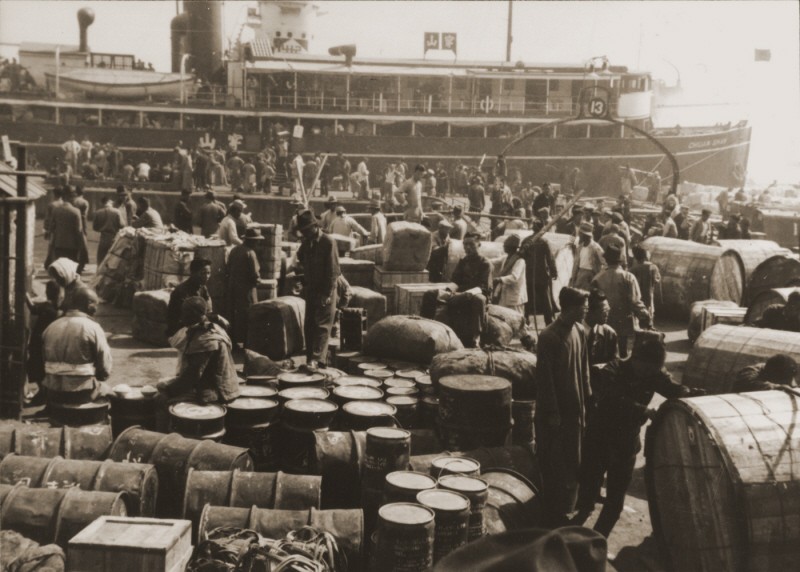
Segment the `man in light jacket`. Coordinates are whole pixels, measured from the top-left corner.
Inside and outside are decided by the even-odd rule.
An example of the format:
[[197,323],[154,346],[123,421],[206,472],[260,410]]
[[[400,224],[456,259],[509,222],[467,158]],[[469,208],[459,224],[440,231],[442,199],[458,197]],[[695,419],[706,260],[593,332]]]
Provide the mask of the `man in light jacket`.
[[504,249],[506,254],[501,267],[500,276],[494,280],[494,301],[501,306],[515,310],[525,316],[525,305],[527,301],[526,263],[519,253],[519,248],[521,241],[518,235],[512,234],[504,241]]

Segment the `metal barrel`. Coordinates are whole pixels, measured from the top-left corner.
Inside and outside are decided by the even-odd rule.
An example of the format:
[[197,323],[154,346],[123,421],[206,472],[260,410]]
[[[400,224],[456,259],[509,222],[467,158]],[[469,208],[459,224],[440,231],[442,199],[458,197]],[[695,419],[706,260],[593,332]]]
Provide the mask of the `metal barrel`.
[[281,422],[283,426],[296,431],[305,432],[328,429],[333,421],[338,410],[338,406],[334,402],[320,399],[296,399],[287,402],[283,408]]
[[66,458],[100,460],[106,457],[112,441],[111,428],[104,425],[90,425],[82,427],[45,428],[36,426],[18,426],[10,429],[12,434],[8,438],[8,433],[4,433],[7,450],[23,456],[48,457],[62,456]]
[[432,459],[429,470],[432,477],[438,479],[444,476],[454,474],[468,476],[479,476],[481,471],[481,466],[480,462],[473,458],[450,455],[442,455]]
[[66,547],[69,540],[100,516],[126,516],[127,512],[124,493],[85,491],[74,488],[69,488],[58,509],[56,542],[59,546]]
[[416,384],[413,378],[407,378],[394,376],[383,380],[383,384],[385,388],[405,388],[407,389],[416,387]]
[[127,511],[130,516],[155,517],[159,488],[158,475],[155,466],[149,464],[127,463],[118,463],[108,460],[101,463],[93,484],[93,490],[105,492],[124,492]]
[[389,472],[407,470],[410,458],[411,434],[408,430],[386,427],[374,427],[366,430],[366,446],[362,476],[362,486],[382,491],[385,477]]
[[342,424],[346,430],[362,431],[374,427],[391,427],[395,425],[395,416],[397,411],[395,407],[386,403],[377,401],[352,401],[343,406]]
[[[478,461],[484,471],[492,468],[511,469],[521,474],[538,486],[541,479],[537,461],[532,448],[528,446],[512,446],[505,447],[479,448],[464,452],[454,452],[446,451],[436,454],[412,455],[410,460],[411,468],[416,471],[430,473],[434,476],[441,476],[431,472],[431,466],[434,460],[442,456],[463,457],[469,457]],[[412,444],[412,450],[417,451],[417,447]]]
[[439,401],[438,398],[433,395],[423,395],[419,407],[419,411],[420,427],[426,429],[435,429],[438,412]]
[[412,396],[399,396],[391,395],[386,398],[386,403],[395,407],[397,411],[396,416],[397,421],[403,428],[410,429],[416,428],[419,423],[418,417],[419,405],[419,398]]
[[360,487],[361,469],[366,443],[366,434],[362,432],[348,431],[349,432],[328,431],[314,433],[310,443],[308,471],[322,476],[322,505],[324,509],[358,507],[360,502]]
[[408,388],[402,387],[391,387],[386,389],[386,396],[406,396],[415,397],[419,395],[419,390],[415,387]]
[[90,425],[82,427],[63,427],[62,450],[61,454],[64,458],[80,460],[103,460],[107,458],[113,440],[111,427],[107,425]]
[[513,419],[512,436],[512,445],[532,446],[535,442],[534,413],[535,415],[536,401],[512,400],[512,415]]
[[487,534],[496,534],[508,531],[539,526],[541,521],[541,510],[536,488],[531,481],[515,471],[500,469],[493,469],[483,472],[481,478],[489,485],[487,503],[484,511]]
[[512,383],[500,377],[480,375],[454,375],[442,377],[439,381],[439,402],[437,423],[445,448],[452,450],[466,450],[486,446],[504,446],[510,444],[512,421],[511,403],[512,399]]
[[21,483],[32,488],[39,488],[45,486],[47,473],[52,464],[63,458],[60,457],[50,458],[23,456],[12,453],[6,456],[0,463],[0,484],[11,485],[15,485]]
[[432,567],[434,559],[435,512],[429,508],[413,503],[390,503],[379,508],[376,547],[374,557],[375,569],[387,572],[424,572]]
[[88,491],[95,490],[94,485],[98,471],[103,463],[99,461],[70,460],[58,459],[49,464],[47,472],[44,476],[45,480],[39,484],[31,484],[30,487],[65,488],[77,488]]
[[425,375],[415,378],[415,385],[420,391],[421,395],[435,395],[435,389],[430,375],[425,374]]
[[[226,423],[226,432],[222,442],[226,444],[245,448],[249,450],[257,470],[269,470],[277,467],[277,457],[275,453],[275,423],[279,410],[279,405],[276,400],[258,397],[240,397],[227,405]],[[264,390],[264,395],[277,395],[277,392],[269,388],[253,387],[257,390]]]
[[140,388],[134,388],[129,392],[110,396],[110,410],[112,434],[116,436],[129,427],[138,426],[151,430],[155,430],[155,405],[154,396],[146,395],[142,393]]
[[60,403],[52,401],[48,402],[47,411],[51,423],[63,426],[78,427],[99,424],[107,424],[110,405],[109,399],[99,398],[96,400],[78,404],[68,403]]
[[381,381],[374,378],[359,376],[355,376],[345,375],[334,380],[334,386],[343,386],[356,385],[373,387],[380,389],[382,385]]
[[162,439],[168,436],[166,434],[148,430],[135,426],[127,429],[117,436],[112,445],[109,451],[108,458],[113,461],[120,462],[145,463],[151,462],[153,452]]
[[417,496],[417,502],[422,505],[433,510],[435,514],[434,555],[434,562],[436,562],[451,552],[466,544],[468,540],[470,515],[470,501],[465,495],[452,491],[440,489],[421,491]]
[[341,311],[340,323],[341,335],[341,348],[346,351],[360,350],[362,346],[362,338],[366,330],[367,318],[367,311],[363,308],[343,308]]
[[241,529],[245,529],[249,528],[250,518],[250,513],[256,507],[238,508],[215,506],[207,503],[203,508],[198,521],[196,525],[198,542],[201,542],[207,539],[209,533],[217,528],[224,528],[231,527]]
[[14,434],[14,445],[13,452],[25,456],[48,457],[54,457],[63,454],[63,430],[60,428],[46,428],[31,426],[33,427],[16,427]]
[[468,541],[470,542],[485,535],[486,533],[484,514],[485,505],[488,499],[488,492],[489,486],[487,482],[479,478],[459,475],[446,475],[438,480],[437,486],[442,489],[448,490],[460,493],[467,497],[470,502],[470,511]]
[[151,463],[156,466],[159,477],[160,488],[156,510],[156,515],[161,518],[177,518],[180,513],[180,503],[182,498],[188,465],[189,456],[202,441],[186,438],[176,433],[170,433],[160,438],[155,446],[151,451],[150,458],[141,460]]
[[214,404],[203,404],[192,402],[175,403],[169,407],[170,426],[171,430],[187,438],[198,439],[214,438],[225,430],[225,418],[227,410],[225,406]]
[[374,401],[381,400],[384,396],[384,392],[380,389],[366,385],[341,385],[334,388],[332,394],[332,399],[341,407],[352,401]]
[[413,471],[403,470],[401,471],[395,471],[387,474],[384,480],[384,493],[383,500],[384,504],[397,503],[402,502],[415,503],[419,492],[436,488],[436,479],[426,474]]
[[306,386],[323,387],[326,379],[324,375],[320,373],[308,373],[287,372],[277,375],[278,385],[280,390],[296,387]]
[[14,435],[15,429],[13,425],[9,424],[7,425],[0,426],[0,460],[14,451]]

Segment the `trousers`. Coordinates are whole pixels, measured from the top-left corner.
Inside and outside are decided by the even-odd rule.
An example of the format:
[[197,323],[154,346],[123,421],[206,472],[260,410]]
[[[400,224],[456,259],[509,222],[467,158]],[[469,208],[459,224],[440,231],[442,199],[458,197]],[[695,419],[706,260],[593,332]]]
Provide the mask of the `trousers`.
[[324,364],[326,364],[328,345],[336,314],[337,296],[335,290],[331,295],[327,303],[319,296],[310,296],[306,298],[304,329],[307,362],[315,361]]

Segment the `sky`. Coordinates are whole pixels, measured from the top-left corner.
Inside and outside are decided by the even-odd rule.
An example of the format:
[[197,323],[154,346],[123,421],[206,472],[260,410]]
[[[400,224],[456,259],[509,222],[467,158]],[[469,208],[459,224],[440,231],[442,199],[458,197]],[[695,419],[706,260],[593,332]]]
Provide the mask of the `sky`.
[[[568,2],[514,1],[512,61],[582,63],[594,56],[606,55],[612,64],[649,71],[672,86],[680,79],[686,103],[726,102],[732,104],[721,108],[704,108],[701,116],[692,108],[665,109],[655,120],[673,125],[676,112],[683,114],[681,124],[749,119],[754,127],[750,174],[800,180],[800,3],[791,0],[737,1],[652,1]],[[323,14],[316,19],[312,51],[326,53],[329,46],[347,43],[357,43],[359,56],[422,58],[424,32],[457,32],[460,60],[500,60],[505,58],[508,5],[507,1],[331,1],[319,2]],[[175,0],[136,1],[0,0],[0,55],[13,55],[17,43],[24,41],[78,43],[77,9],[85,6],[93,9],[97,18],[89,31],[89,46],[96,51],[132,53],[160,70],[169,71],[170,53],[169,24],[177,9]],[[241,32],[247,8],[256,2],[224,1],[224,36],[227,42],[250,38],[250,31]],[[769,49],[772,57],[770,62],[754,62],[754,49]],[[453,59],[449,52],[428,53],[429,58]]]

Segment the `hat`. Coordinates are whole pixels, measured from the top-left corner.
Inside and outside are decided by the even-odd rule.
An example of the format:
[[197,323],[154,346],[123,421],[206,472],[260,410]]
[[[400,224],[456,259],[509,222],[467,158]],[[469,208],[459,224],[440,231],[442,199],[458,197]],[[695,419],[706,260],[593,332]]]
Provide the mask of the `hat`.
[[341,205],[339,206],[337,206],[335,210],[335,213],[339,214],[340,213],[345,213],[346,211],[345,207]]
[[616,264],[620,262],[622,254],[620,248],[616,246],[612,245],[607,247],[604,253],[604,257],[609,264]]
[[515,248],[519,248],[521,241],[519,235],[515,234],[511,234],[506,238],[504,242],[504,246],[510,246]]
[[593,223],[585,222],[580,224],[579,230],[579,234],[593,236],[594,227]]
[[338,202],[337,198],[334,196],[329,196],[325,203],[327,205],[333,204]]
[[550,212],[550,209],[547,207],[542,207],[536,211],[536,213],[541,215],[542,214],[549,216]]
[[369,207],[371,210],[376,209],[381,209],[381,205],[380,201],[374,200],[373,199],[370,203]]
[[613,222],[618,224],[623,222],[624,221],[624,217],[620,213],[616,212],[612,212],[610,216],[611,216],[611,219]]
[[438,228],[444,228],[449,229],[453,228],[453,225],[447,220],[445,219],[441,219],[438,224]]
[[298,231],[303,231],[313,226],[318,225],[318,222],[313,212],[309,210],[304,210],[298,215],[297,222],[297,227]]
[[229,208],[231,208],[235,206],[241,208],[243,211],[246,207],[246,205],[243,200],[236,199],[230,203]]
[[614,569],[607,564],[607,541],[600,533],[584,527],[568,526],[552,530],[530,528],[486,536],[459,548],[446,556],[435,565],[433,572],[461,572],[465,570],[476,572],[532,572],[536,571],[565,572],[579,570],[585,572],[606,572]]
[[702,208],[701,214],[704,214],[711,215],[712,213],[710,209],[704,208],[703,210]]
[[572,208],[572,212],[573,216],[575,214],[582,213],[584,212],[584,208],[582,206],[578,205],[577,205]]
[[261,233],[259,228],[255,227],[251,227],[246,229],[244,237],[244,240],[265,240]]
[[594,213],[595,209],[595,207],[591,205],[586,205],[583,207],[583,211],[586,213]]

